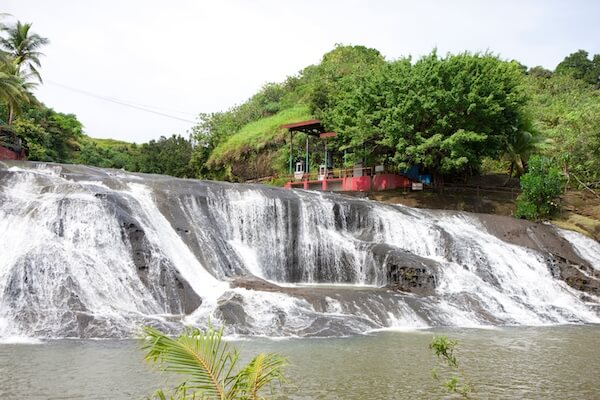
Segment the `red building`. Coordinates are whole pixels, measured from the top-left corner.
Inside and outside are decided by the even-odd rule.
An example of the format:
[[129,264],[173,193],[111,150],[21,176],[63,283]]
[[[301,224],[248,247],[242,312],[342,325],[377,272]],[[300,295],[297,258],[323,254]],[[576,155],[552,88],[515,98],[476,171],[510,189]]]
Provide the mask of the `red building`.
[[[289,144],[290,148],[289,170],[291,179],[283,186],[289,189],[296,188],[308,190],[329,191],[378,191],[402,188],[411,188],[413,182],[405,176],[386,171],[385,166],[365,166],[359,163],[350,168],[346,169],[334,167],[332,153],[328,150],[327,139],[336,137],[336,132],[326,132],[320,120],[309,120],[296,123],[282,125],[281,128],[287,129],[290,134]],[[323,157],[317,157],[321,160],[317,171],[310,171],[311,159],[311,154],[309,146],[309,136],[322,138],[323,152]],[[294,159],[293,137],[295,133],[302,133],[306,135],[306,144],[304,160]]]

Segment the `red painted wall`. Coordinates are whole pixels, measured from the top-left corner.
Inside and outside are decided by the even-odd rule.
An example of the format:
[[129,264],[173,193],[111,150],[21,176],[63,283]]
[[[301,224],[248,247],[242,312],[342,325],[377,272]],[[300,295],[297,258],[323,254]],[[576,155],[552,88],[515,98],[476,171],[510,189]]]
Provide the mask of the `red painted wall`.
[[394,174],[381,174],[373,176],[373,191],[377,191],[390,190],[400,188],[411,188],[411,181],[406,177]]
[[0,147],[0,160],[15,160],[20,159],[19,155],[11,150],[8,149],[1,146]]
[[343,190],[346,191],[358,191],[365,192],[371,190],[371,176],[363,176],[361,177],[350,177],[344,179]]
[[[286,183],[284,187],[288,189],[294,188],[298,188],[327,191],[328,190],[359,191],[361,192],[390,190],[400,188],[411,188],[411,181],[406,177],[394,174],[381,174],[373,176],[351,177],[325,181],[320,182],[321,186],[317,189],[316,181],[312,181],[310,186],[309,181],[291,182]],[[341,187],[339,186],[341,180]]]

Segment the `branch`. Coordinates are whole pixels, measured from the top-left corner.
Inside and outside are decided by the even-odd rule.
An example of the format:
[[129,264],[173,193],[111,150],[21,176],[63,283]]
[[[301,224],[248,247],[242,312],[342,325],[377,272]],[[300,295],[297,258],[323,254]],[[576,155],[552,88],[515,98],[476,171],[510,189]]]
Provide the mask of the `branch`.
[[578,182],[581,185],[589,191],[595,196],[600,199],[600,195],[597,193],[592,189],[580,180],[575,174],[571,174]]

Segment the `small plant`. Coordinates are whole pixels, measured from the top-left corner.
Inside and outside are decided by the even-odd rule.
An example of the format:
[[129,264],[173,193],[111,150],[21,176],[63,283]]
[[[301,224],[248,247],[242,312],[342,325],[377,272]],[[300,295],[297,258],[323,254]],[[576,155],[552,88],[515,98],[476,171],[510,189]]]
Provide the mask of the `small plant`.
[[446,389],[451,393],[457,394],[466,399],[472,399],[471,394],[475,391],[472,385],[468,380],[463,370],[459,367],[457,359],[454,352],[458,345],[458,340],[452,340],[445,336],[435,336],[429,346],[434,355],[439,359],[441,364],[446,371],[446,377],[442,377],[435,367],[432,371],[432,375],[436,380],[441,382]]
[[562,179],[559,167],[550,159],[545,157],[533,156],[529,162],[529,171],[521,177],[520,181],[522,193],[517,198],[515,217],[537,220],[549,217],[559,209],[558,198],[561,192]]
[[190,399],[207,400],[261,400],[268,399],[260,393],[274,382],[285,382],[282,370],[286,363],[286,359],[278,354],[270,353],[260,353],[243,367],[237,369],[238,352],[222,340],[223,328],[218,330],[209,325],[204,332],[194,328],[188,328],[175,339],[156,329],[145,326],[142,347],[146,354],[145,359],[157,364],[161,370],[187,376],[186,380],[173,389],[172,394],[168,395],[159,389],[153,397],[161,400],[186,400]]

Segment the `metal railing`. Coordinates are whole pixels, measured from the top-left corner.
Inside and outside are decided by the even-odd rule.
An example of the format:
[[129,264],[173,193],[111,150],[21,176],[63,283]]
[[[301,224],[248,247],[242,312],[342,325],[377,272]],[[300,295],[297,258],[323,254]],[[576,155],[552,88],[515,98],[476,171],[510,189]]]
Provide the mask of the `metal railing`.
[[[327,169],[324,179],[328,180],[335,179],[339,179],[352,177],[367,176],[371,176],[375,175],[374,168],[372,167],[355,167],[357,168],[339,169]],[[298,182],[303,181],[314,181],[319,180],[320,176],[321,176],[317,170],[317,172],[303,173],[301,178],[297,178],[294,174],[290,176],[290,181],[294,181]]]

